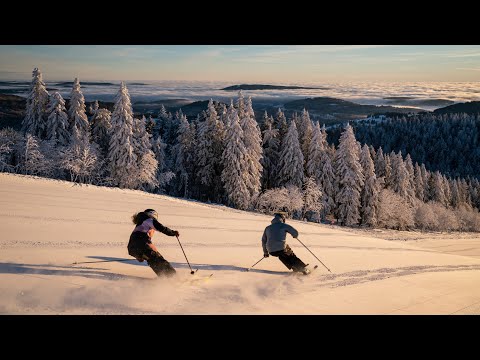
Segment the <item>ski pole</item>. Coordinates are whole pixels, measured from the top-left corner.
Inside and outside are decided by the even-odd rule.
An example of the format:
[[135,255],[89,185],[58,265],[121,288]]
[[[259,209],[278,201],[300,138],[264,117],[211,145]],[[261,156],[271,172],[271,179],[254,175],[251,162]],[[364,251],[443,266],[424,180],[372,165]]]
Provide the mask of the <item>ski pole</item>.
[[184,253],[184,255],[189,266],[191,271],[190,273],[193,274],[196,272],[194,271],[193,271],[188,260],[181,244],[178,236],[176,236],[177,239],[179,243],[183,253]]
[[324,265],[322,261],[311,251],[310,250],[307,246],[302,243],[298,237],[296,239],[313,255],[327,270],[331,273],[330,269]]
[[251,268],[246,269],[246,271],[248,271],[261,261],[266,257],[262,257],[262,258],[250,267]]
[[82,264],[91,263],[109,262],[116,262],[114,261],[120,262],[129,261],[134,259],[118,259],[116,260],[107,260],[93,261],[79,262],[75,262],[70,265]]

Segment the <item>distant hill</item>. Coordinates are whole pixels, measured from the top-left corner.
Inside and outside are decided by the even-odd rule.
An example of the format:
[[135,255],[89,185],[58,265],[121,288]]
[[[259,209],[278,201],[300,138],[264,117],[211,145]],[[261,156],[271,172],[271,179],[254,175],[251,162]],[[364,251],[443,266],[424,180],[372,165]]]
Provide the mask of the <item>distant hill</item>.
[[[192,120],[196,118],[198,114],[200,114],[202,111],[207,110],[208,106],[209,100],[204,100],[202,101],[196,101],[187,105],[181,107],[182,112],[186,115],[189,120]],[[220,108],[220,106],[225,103],[214,101],[213,102],[214,106],[217,112],[219,112]]]
[[319,119],[322,123],[329,124],[337,123],[339,121],[346,121],[360,118],[364,118],[374,114],[397,113],[395,114],[416,113],[425,111],[424,109],[414,108],[402,108],[390,106],[362,105],[349,101],[327,97],[318,97],[314,98],[309,98],[291,101],[284,104],[284,107],[286,111],[301,113],[304,108],[308,110],[310,115]]
[[163,100],[147,101],[138,101],[132,104],[132,106],[135,112],[149,113],[156,117],[162,105],[164,106],[166,110],[173,113],[184,106],[194,103],[190,100],[184,99],[161,99]]
[[441,107],[449,105],[454,104],[454,101],[446,99],[417,99],[413,97],[395,96],[390,97],[384,97],[383,99],[387,100],[387,105],[394,105],[392,106],[399,105],[403,106],[428,107]]
[[0,129],[10,127],[16,130],[21,130],[21,122],[25,115],[26,102],[26,98],[14,95],[4,94],[0,94]]
[[329,88],[317,87],[311,87],[289,86],[271,85],[259,84],[243,84],[239,85],[235,85],[227,87],[219,90],[223,90],[229,91],[248,90],[274,90],[295,89],[327,89]]
[[480,113],[480,101],[470,101],[472,102],[460,103],[451,105],[441,108],[437,109],[432,112],[435,114],[456,113],[460,113],[475,114]]

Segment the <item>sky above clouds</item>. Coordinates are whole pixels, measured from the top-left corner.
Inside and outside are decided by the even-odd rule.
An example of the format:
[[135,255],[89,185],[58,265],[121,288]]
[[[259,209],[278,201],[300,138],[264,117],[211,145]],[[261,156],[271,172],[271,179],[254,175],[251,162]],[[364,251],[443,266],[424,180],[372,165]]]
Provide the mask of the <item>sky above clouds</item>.
[[480,81],[480,45],[474,45],[123,45],[0,45],[0,80],[29,80],[33,67],[39,67],[47,80],[68,80],[78,76],[81,80],[137,80],[150,81],[161,80],[258,82],[281,83],[368,81]]

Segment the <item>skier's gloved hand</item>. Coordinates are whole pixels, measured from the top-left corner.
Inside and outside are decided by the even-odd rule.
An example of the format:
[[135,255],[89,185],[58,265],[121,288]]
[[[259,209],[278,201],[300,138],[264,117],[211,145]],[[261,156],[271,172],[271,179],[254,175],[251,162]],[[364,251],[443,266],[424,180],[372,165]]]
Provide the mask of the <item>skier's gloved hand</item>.
[[179,232],[175,230],[174,232],[174,236],[178,237],[180,234]]
[[269,257],[269,253],[264,253],[263,257],[265,258]]

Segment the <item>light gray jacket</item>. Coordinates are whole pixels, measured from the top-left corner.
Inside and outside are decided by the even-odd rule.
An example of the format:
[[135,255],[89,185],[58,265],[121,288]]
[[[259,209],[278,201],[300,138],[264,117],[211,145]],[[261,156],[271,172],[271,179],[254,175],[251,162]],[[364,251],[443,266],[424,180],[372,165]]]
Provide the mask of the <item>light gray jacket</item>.
[[283,223],[280,216],[275,215],[270,225],[265,228],[262,238],[262,245],[264,253],[267,253],[284,250],[286,241],[286,232],[290,233],[294,238],[298,238],[298,231],[290,225]]

